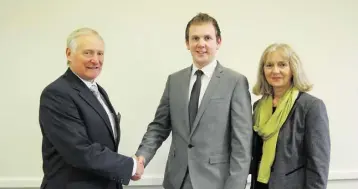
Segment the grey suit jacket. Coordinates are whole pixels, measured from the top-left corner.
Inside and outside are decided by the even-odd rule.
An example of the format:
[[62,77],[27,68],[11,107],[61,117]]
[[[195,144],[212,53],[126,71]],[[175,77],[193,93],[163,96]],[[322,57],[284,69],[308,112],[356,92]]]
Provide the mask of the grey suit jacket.
[[136,154],[144,156],[146,160],[146,165],[151,160],[162,143],[172,132],[172,139],[165,171],[163,186],[167,189],[179,189],[183,181],[188,166],[192,184],[194,189],[244,189],[249,171],[251,155],[252,129],[252,122],[251,99],[248,89],[248,83],[246,77],[232,70],[225,68],[218,63],[201,103],[191,132],[189,132],[188,105],[188,96],[191,67],[189,67],[170,75],[167,80],[166,86],[155,116],[154,121],[150,123]]
[[[274,163],[272,167],[269,183],[269,189],[325,189],[327,185],[330,157],[330,144],[329,123],[325,105],[323,101],[307,93],[300,93],[286,121],[280,131],[276,149],[276,154]],[[257,172],[261,155],[262,141],[255,131],[253,139],[253,159],[251,169],[252,178],[251,185],[251,189],[256,189],[255,185],[255,181],[257,177]],[[253,106],[256,107],[257,101]]]

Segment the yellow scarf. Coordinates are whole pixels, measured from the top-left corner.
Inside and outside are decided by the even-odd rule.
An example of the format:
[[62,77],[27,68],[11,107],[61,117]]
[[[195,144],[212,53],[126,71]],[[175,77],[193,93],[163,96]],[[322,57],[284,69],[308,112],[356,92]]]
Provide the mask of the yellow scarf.
[[272,95],[267,95],[263,96],[258,105],[255,109],[255,121],[254,130],[263,140],[262,156],[260,165],[259,166],[259,171],[257,181],[264,183],[268,183],[270,177],[271,169],[275,156],[276,149],[276,145],[278,138],[279,131],[283,124],[286,120],[290,112],[299,93],[298,89],[292,87],[286,91],[279,101],[277,105],[276,111],[272,114]]

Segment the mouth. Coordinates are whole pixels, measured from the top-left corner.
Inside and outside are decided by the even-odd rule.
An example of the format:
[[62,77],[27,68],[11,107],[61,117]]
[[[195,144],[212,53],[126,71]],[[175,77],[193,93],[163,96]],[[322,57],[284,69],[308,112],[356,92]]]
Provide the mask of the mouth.
[[101,68],[98,66],[96,67],[87,67],[87,69],[93,70]]
[[196,51],[197,54],[202,55],[206,54],[208,52],[204,51]]

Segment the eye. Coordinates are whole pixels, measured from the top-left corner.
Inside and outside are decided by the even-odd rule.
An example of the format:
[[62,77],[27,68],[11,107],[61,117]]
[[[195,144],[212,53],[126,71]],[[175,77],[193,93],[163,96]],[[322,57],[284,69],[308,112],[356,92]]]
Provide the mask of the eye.
[[103,56],[104,53],[103,52],[99,52],[98,54],[99,56]]
[[265,66],[264,67],[266,68],[270,68],[274,65],[272,63],[268,63],[263,65]]
[[83,53],[85,54],[83,55],[89,56],[93,55],[93,51],[89,50],[85,50]]
[[282,68],[287,66],[288,64],[285,62],[280,62],[279,61],[278,66]]
[[205,36],[205,40],[209,40],[212,39],[211,36]]
[[193,35],[192,40],[197,41],[199,40],[199,37],[198,36],[194,36]]

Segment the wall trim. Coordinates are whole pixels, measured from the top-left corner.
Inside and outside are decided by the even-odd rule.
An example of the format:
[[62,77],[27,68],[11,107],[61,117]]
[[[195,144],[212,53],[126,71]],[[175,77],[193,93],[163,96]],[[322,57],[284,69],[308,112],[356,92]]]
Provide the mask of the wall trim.
[[[0,188],[25,188],[23,187],[30,188],[37,188],[40,186],[41,182],[41,178],[37,177],[0,177]],[[162,175],[150,175],[146,176],[144,175],[142,179],[139,181],[134,182],[132,181],[129,186],[161,186],[162,184],[163,179]],[[331,171],[329,177],[329,181],[350,180],[358,180],[358,171]]]

